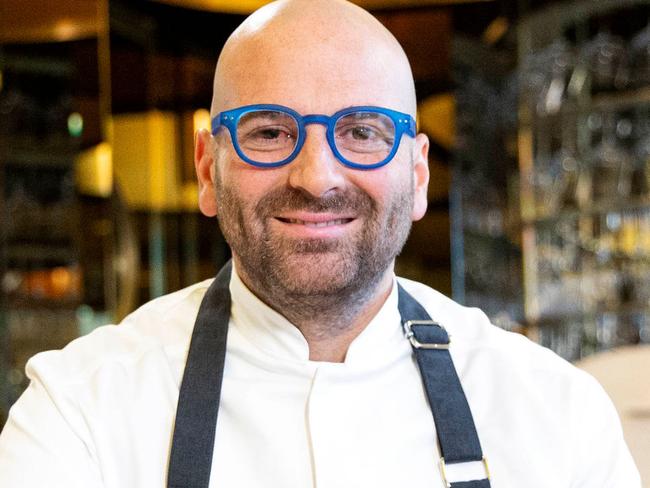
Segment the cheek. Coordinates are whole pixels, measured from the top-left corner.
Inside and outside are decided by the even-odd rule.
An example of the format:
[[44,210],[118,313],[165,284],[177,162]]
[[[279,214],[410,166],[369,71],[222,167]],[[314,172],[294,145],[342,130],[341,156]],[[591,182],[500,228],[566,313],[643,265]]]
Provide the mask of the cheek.
[[286,176],[282,170],[284,168],[268,169],[262,169],[256,168],[240,161],[231,161],[225,164],[221,181],[223,185],[227,186],[240,200],[245,206],[251,208],[265,196],[278,187],[286,184]]
[[403,194],[412,193],[412,178],[406,168],[396,167],[390,168],[390,164],[398,161],[393,161],[387,166],[375,171],[359,172],[354,178],[353,183],[359,188],[370,196],[378,205],[381,208],[389,207],[395,200],[399,200]]

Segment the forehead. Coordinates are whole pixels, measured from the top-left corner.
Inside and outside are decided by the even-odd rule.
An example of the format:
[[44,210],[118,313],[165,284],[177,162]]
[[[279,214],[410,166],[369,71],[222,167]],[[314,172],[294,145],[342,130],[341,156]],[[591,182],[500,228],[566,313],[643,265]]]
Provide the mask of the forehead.
[[404,73],[403,61],[378,39],[347,34],[324,36],[317,35],[297,37],[286,33],[277,33],[244,41],[224,59],[224,66],[216,80],[215,102],[219,111],[253,103],[275,103],[289,106],[302,113],[332,113],[342,108],[355,105],[373,105],[382,106],[406,112],[410,111],[408,94],[411,72]]

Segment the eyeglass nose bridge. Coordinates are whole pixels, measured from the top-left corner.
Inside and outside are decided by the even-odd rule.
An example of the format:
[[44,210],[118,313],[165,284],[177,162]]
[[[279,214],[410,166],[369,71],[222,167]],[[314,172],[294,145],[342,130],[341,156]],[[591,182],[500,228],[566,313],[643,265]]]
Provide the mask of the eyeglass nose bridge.
[[315,124],[319,124],[328,127],[330,122],[331,117],[326,115],[320,114],[310,114],[302,117],[302,121],[304,125]]
[[301,152],[307,136],[306,131],[306,125],[315,124],[325,126],[326,130],[326,139],[330,150],[335,157],[340,160],[340,156],[330,133],[331,129],[331,121],[332,117],[322,114],[310,114],[301,117],[300,132],[299,140],[291,155],[288,159],[293,160]]

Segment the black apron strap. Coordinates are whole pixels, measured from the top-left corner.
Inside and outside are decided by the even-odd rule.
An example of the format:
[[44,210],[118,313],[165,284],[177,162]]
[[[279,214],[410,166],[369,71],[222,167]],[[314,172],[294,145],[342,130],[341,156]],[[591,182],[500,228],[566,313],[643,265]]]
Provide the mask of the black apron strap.
[[[180,390],[169,463],[167,488],[209,488],[211,468],[224,367],[231,300],[229,286],[232,265],[229,261],[222,269],[204,296],[196,319]],[[447,488],[491,488],[488,479],[451,483],[447,482],[445,464],[484,460],[471,414],[448,350],[449,338],[445,330],[433,322],[422,306],[400,286],[398,304],[405,332],[412,344],[436,426],[441,453],[441,472]]]
[[229,287],[232,263],[228,262],[218,274],[215,280],[205,294],[196,319],[180,390],[168,471],[167,488],[208,488],[209,484],[225,357],[231,301]]
[[[483,455],[472,415],[449,351],[450,339],[445,329],[433,321],[426,311],[402,286],[398,284],[398,306],[406,336],[410,341],[418,364],[436,428],[441,455],[440,466],[443,478],[449,488],[490,488],[489,475],[486,461]],[[460,463],[478,461],[483,463],[486,473],[485,479],[453,483],[447,481],[445,465]]]

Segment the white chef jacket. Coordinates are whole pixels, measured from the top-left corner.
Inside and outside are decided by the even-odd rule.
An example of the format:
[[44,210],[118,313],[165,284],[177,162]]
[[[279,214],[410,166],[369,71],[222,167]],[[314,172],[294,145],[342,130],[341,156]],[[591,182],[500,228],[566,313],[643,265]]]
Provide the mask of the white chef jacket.
[[[350,346],[344,363],[310,362],[307,342],[293,325],[254,296],[234,273],[231,281],[232,309],[210,487],[243,488],[443,488],[434,424],[410,346],[401,329],[396,286],[379,312]],[[192,328],[209,280],[148,303],[125,319],[120,326],[105,326],[59,350],[38,354],[26,365],[31,384],[14,406],[0,438],[0,488],[152,488],[165,486],[178,393]],[[400,279],[402,284],[451,335],[451,354],[473,414],[483,451],[489,462],[492,488],[639,488],[640,479],[624,441],[615,409],[601,387],[591,377],[523,337],[492,326],[482,312],[458,304],[422,284]],[[480,462],[449,469],[452,481],[483,478]]]

